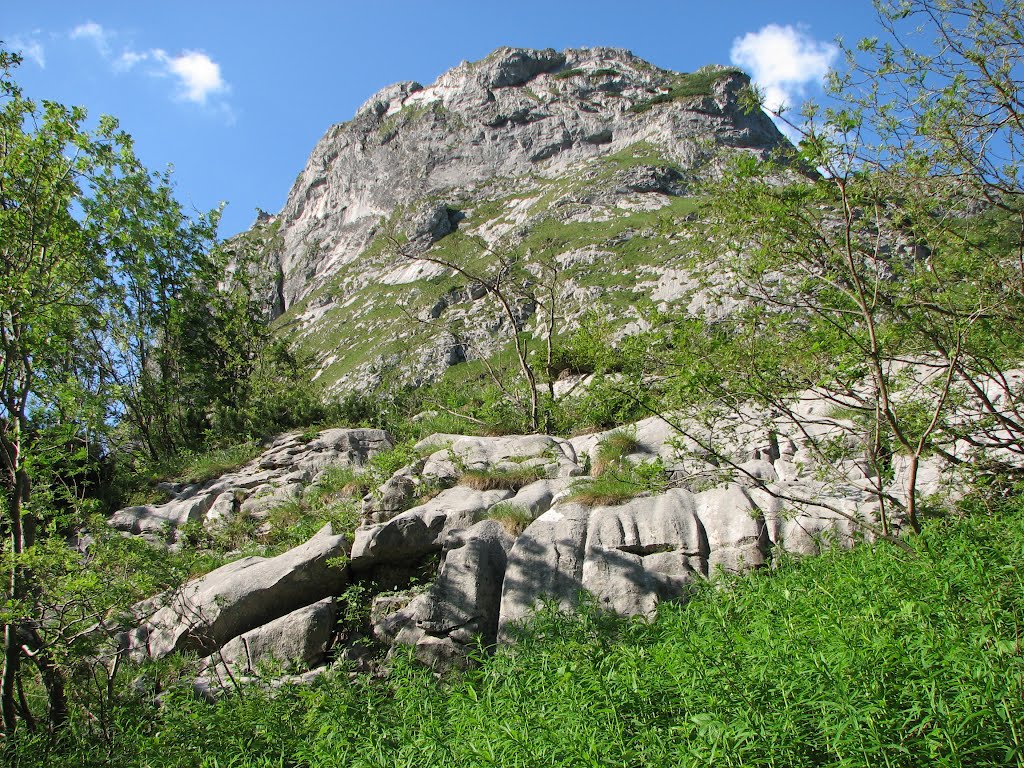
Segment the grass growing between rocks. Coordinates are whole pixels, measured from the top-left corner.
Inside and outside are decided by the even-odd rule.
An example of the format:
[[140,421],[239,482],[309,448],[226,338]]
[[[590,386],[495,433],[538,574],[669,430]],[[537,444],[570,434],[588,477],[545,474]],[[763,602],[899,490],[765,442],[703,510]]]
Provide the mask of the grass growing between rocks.
[[[625,503],[644,494],[662,492],[668,487],[668,481],[661,459],[633,464],[623,459],[621,452],[616,460],[603,464],[601,472],[590,478],[582,478],[573,484],[565,501],[589,506],[612,506]],[[627,440],[629,435],[624,435],[622,440]]]
[[640,444],[634,432],[624,429],[614,430],[599,443],[591,471],[594,476],[599,476],[613,468],[621,465],[627,455],[635,452],[639,449]]
[[517,537],[524,531],[535,518],[529,509],[522,505],[506,501],[497,503],[486,512],[483,519],[490,519],[499,522],[510,535]]
[[505,490],[516,491],[538,480],[543,479],[547,476],[543,466],[518,466],[510,468],[503,468],[470,469],[463,472],[459,480],[459,484],[481,491],[496,490]]
[[2,756],[10,766],[355,766],[710,766],[1020,766],[1024,757],[1024,657],[1021,638],[1024,615],[1024,509],[1011,513],[933,523],[910,542],[911,553],[886,544],[784,562],[779,568],[700,587],[687,607],[664,605],[654,621],[623,621],[593,610],[574,616],[545,611],[515,647],[504,649],[476,669],[438,681],[433,673],[398,657],[384,682],[338,672],[307,688],[291,687],[269,694],[252,689],[212,706],[195,701],[188,689],[169,689],[159,711],[137,698],[121,710],[112,742],[92,738],[84,722],[56,743],[23,731]]

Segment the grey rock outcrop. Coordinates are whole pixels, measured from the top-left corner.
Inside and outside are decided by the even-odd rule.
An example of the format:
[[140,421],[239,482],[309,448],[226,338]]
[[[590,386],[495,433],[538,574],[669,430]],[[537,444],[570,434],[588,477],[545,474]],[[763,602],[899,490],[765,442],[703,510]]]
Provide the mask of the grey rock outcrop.
[[217,569],[184,585],[166,600],[166,604],[130,635],[129,646],[135,656],[162,658],[175,651],[193,651],[204,657],[232,639],[298,609],[340,592],[349,579],[346,569],[335,567],[331,560],[347,553],[349,544],[344,536],[333,534],[329,524],[307,542],[274,558],[246,557]]
[[263,453],[240,468],[204,483],[179,485],[172,488],[173,498],[165,503],[128,507],[115,512],[108,520],[109,525],[124,532],[144,536],[155,543],[179,543],[182,529],[190,523],[201,523],[209,529],[240,513],[260,519],[273,507],[295,498],[326,469],[333,466],[361,467],[376,453],[393,447],[393,441],[386,431],[371,429],[328,429],[308,441],[295,434],[284,435],[272,441]]
[[385,523],[361,527],[356,532],[352,548],[350,566],[356,573],[381,565],[400,565],[404,563],[415,563],[432,554],[441,552],[446,537],[451,531],[470,527],[484,513],[495,504],[512,496],[512,491],[500,489],[481,491],[463,486],[457,486],[442,492],[426,503],[395,516]]
[[286,671],[297,667],[301,670],[317,667],[324,663],[333,632],[336,613],[333,599],[329,597],[310,605],[305,606],[256,628],[243,633],[229,641],[200,665],[199,674],[219,680],[229,679],[237,675],[255,675],[270,667],[277,667]]
[[[408,258],[427,254],[457,228],[495,248],[514,241],[541,220],[606,221],[612,216],[666,207],[673,196],[686,195],[696,179],[715,174],[730,151],[767,155],[788,142],[762,111],[746,112],[737,98],[749,78],[732,69],[709,67],[689,76],[660,69],[621,49],[591,48],[561,51],[500,48],[481,61],[459,64],[428,85],[405,81],[375,93],[348,122],[331,127],[313,150],[279,214],[256,225],[273,233],[273,247],[265,248],[266,272],[274,278],[278,306],[288,314],[298,338],[309,340],[327,383],[369,391],[385,370],[413,383],[435,379],[447,366],[493,352],[509,334],[528,325],[532,313],[525,307],[512,330],[504,318],[484,317],[483,303],[460,302],[459,314],[474,318],[465,337],[455,342],[440,328],[422,346],[420,359],[406,360],[399,348],[376,342],[410,333],[393,310],[398,289],[404,289],[406,311],[419,316],[443,303],[425,282],[452,273],[442,265]],[[602,297],[603,289],[566,280],[566,326]],[[604,172],[592,163],[637,152],[649,161],[626,160],[599,189],[576,189],[570,181],[592,182]],[[342,346],[326,341],[339,327],[351,330],[357,342]],[[548,201],[543,186],[554,181],[567,183],[564,196]],[[405,242],[405,255],[398,255],[394,244]]]
[[414,598],[408,605],[378,621],[376,631],[379,638],[387,642],[414,646],[417,658],[433,667],[444,667],[463,659],[478,641],[487,647],[496,641],[502,585],[505,575],[507,553],[512,546],[513,539],[495,520],[483,520],[467,530],[453,533],[446,542],[446,553],[435,582],[427,592]]

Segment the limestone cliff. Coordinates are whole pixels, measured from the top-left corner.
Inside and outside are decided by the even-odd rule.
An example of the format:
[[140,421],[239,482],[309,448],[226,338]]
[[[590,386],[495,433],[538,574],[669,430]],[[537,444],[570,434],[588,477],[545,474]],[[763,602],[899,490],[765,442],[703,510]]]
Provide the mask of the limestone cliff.
[[[424,251],[433,249],[485,269],[494,252],[516,250],[561,264],[566,307],[607,305],[624,322],[630,319],[628,293],[644,282],[643,290],[672,296],[672,258],[685,250],[677,237],[695,204],[687,195],[694,180],[715,171],[729,151],[768,153],[787,141],[763,113],[743,111],[737,99],[749,78],[734,70],[712,66],[687,75],[662,70],[621,49],[533,50],[500,48],[482,61],[460,64],[426,87],[412,81],[393,85],[372,96],[349,122],[333,126],[315,147],[280,213],[255,225],[269,233],[266,257],[283,321],[317,357],[326,382],[370,388],[386,369],[409,381],[429,380],[451,363],[491,353],[501,344],[501,321],[475,321],[471,286],[437,264],[410,261],[387,246],[386,231]],[[454,337],[445,328],[459,312],[468,317],[466,338]],[[521,324],[529,325],[528,307]]]

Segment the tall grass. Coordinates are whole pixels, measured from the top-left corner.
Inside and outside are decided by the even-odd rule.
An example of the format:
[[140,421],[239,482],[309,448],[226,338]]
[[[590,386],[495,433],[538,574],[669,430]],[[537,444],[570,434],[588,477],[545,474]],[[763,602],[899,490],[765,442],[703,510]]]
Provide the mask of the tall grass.
[[1021,765],[1024,760],[1024,657],[1021,637],[1024,613],[1024,516],[1016,514],[933,523],[911,543],[911,553],[886,544],[785,562],[773,572],[758,572],[702,588],[685,607],[663,605],[655,621],[623,621],[592,609],[573,616],[545,611],[519,641],[466,673],[442,680],[400,656],[383,682],[336,673],[309,687],[262,693],[254,690],[211,706],[195,702],[188,691],[169,692],[159,713],[142,704],[125,710],[120,736],[109,755],[101,744],[70,740],[55,752],[44,742],[16,741],[7,754],[16,766],[98,765],[469,766],[957,766]]

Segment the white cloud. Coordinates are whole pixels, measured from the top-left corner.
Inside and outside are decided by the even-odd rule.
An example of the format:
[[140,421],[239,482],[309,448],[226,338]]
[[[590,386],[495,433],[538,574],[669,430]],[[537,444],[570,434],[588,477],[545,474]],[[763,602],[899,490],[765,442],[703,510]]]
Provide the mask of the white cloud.
[[209,96],[226,92],[228,87],[221,74],[220,66],[207,55],[199,51],[184,51],[180,56],[172,57],[162,50],[153,50],[152,56],[165,67],[169,73],[177,77],[182,87],[182,95],[186,100],[205,105]]
[[10,50],[21,54],[26,59],[33,61],[42,69],[46,64],[44,46],[37,40],[32,38],[26,39],[16,36],[9,39],[8,43]]
[[152,55],[148,52],[142,52],[126,49],[120,55],[113,63],[113,66],[116,71],[123,72],[129,71],[138,63],[148,60]]
[[755,84],[763,90],[765,108],[774,112],[799,105],[798,101],[804,98],[808,86],[822,82],[838,54],[838,46],[814,39],[799,29],[789,25],[769,24],[757,32],[749,33],[732,41],[731,62],[749,71]]
[[73,28],[69,34],[69,39],[74,40],[91,40],[101,55],[105,58],[109,57],[110,53],[110,49],[109,36],[106,30],[99,24],[92,21],[88,21]]
[[[90,21],[74,27],[67,36],[72,40],[87,40],[93,42],[98,52],[115,72],[124,73],[134,70],[138,65],[148,62],[149,66],[143,71],[152,76],[174,78],[178,85],[178,96],[183,100],[202,105],[208,105],[212,96],[224,96],[231,90],[222,75],[220,65],[204,52],[187,49],[174,57],[158,47],[139,51],[128,46],[115,56],[110,42],[117,37],[117,33],[106,29],[96,22]],[[213,106],[233,120],[229,105],[222,99]]]

